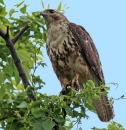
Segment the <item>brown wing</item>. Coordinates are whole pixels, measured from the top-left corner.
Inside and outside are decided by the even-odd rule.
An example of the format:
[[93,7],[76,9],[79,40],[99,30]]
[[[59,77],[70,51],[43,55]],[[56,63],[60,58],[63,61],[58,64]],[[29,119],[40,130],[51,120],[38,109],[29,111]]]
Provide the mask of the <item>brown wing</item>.
[[72,32],[74,36],[77,40],[78,41],[78,45],[79,49],[83,55],[89,66],[95,74],[100,81],[103,82],[104,82],[104,78],[101,66],[99,55],[97,50],[93,42],[93,41],[88,33],[84,28],[73,23],[69,23],[69,28],[71,32]]
[[[88,65],[94,73],[95,74],[99,81],[105,83],[104,78],[101,66],[99,55],[95,46],[90,36],[83,27],[77,25],[73,23],[69,23],[69,28],[72,33],[78,42],[76,43],[79,45],[77,45]],[[110,105],[108,105],[108,100],[107,95],[105,96],[100,96],[102,97],[98,100],[93,100],[93,105],[94,105],[98,115],[101,121],[107,122],[111,120],[111,118],[112,120],[114,116],[113,107]]]

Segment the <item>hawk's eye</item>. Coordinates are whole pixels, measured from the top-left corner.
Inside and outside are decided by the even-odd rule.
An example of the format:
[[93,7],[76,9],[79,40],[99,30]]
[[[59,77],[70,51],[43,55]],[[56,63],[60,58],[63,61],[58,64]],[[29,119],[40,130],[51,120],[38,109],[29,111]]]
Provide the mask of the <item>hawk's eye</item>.
[[50,13],[54,13],[56,11],[51,9],[49,11]]

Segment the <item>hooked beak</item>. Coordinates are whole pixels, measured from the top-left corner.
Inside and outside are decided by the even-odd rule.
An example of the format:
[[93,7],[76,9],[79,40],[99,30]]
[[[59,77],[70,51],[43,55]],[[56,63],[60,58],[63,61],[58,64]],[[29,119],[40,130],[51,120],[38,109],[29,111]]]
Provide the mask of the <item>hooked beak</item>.
[[44,18],[45,15],[41,10],[40,15],[42,15]]

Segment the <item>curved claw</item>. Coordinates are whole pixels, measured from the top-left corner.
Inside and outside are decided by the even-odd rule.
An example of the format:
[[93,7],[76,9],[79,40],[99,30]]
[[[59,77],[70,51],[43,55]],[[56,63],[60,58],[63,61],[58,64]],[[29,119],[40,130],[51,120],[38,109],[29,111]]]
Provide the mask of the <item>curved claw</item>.
[[60,93],[64,95],[67,95],[69,92],[68,86],[71,86],[70,82],[65,85]]
[[78,82],[74,81],[72,84],[72,86],[76,89],[74,90],[79,90],[80,86]]
[[60,93],[64,95],[67,95],[69,92],[70,91],[68,87],[69,86],[73,87],[77,90],[79,90],[80,86],[78,81],[79,77],[79,74],[76,74],[73,78],[73,79],[69,81],[67,78],[64,78],[62,84],[62,91]]
[[73,79],[72,79],[71,83],[72,87],[73,87],[77,90],[79,90],[80,86],[78,81],[79,75],[77,73]]

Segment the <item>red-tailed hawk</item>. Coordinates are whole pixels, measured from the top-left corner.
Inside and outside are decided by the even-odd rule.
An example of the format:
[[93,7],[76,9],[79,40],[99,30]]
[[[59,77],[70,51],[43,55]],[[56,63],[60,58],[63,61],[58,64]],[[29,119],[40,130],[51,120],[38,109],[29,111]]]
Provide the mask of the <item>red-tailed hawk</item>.
[[[47,42],[46,46],[48,55],[52,63],[53,68],[57,76],[60,81],[62,88],[62,92],[68,91],[66,90],[67,86],[69,85],[73,86],[77,88],[83,88],[83,83],[84,83],[88,80],[93,80],[96,86],[100,86],[102,84],[100,83],[105,83],[103,74],[100,61],[98,52],[90,36],[84,28],[80,26],[70,22],[68,20],[63,14],[55,10],[51,9],[47,9],[40,13],[44,17],[47,28]],[[108,100],[107,96],[100,96],[102,97],[98,100],[93,100],[93,104],[101,121],[107,122],[111,120],[114,116],[113,109],[111,105],[108,105]]]

